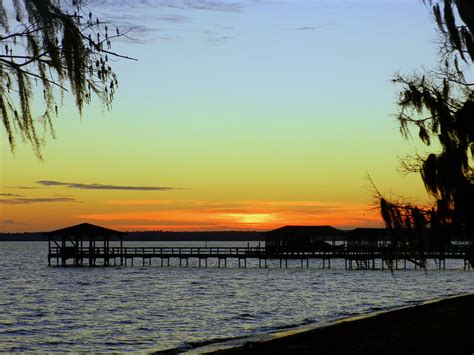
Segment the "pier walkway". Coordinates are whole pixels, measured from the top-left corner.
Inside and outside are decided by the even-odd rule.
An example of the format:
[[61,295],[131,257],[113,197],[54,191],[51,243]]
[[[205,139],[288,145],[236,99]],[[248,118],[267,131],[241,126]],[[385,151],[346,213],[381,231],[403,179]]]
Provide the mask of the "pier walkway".
[[123,237],[125,233],[94,225],[84,223],[46,233],[48,237],[48,265],[69,266],[126,266],[135,264],[150,265],[157,262],[162,266],[171,266],[188,267],[191,260],[200,267],[207,267],[209,259],[218,267],[227,267],[227,260],[234,260],[229,266],[247,267],[247,260],[258,261],[258,267],[269,267],[268,261],[279,261],[280,268],[288,266],[288,260],[298,261],[301,268],[309,268],[309,260],[319,260],[323,268],[331,268],[331,262],[336,259],[344,260],[344,268],[349,269],[371,269],[426,268],[428,259],[434,260],[438,269],[446,269],[446,260],[462,260],[465,271],[472,269],[474,264],[474,247],[470,244],[450,244],[438,249],[417,248],[415,244],[384,243],[358,243],[354,237],[349,244],[347,240],[342,244],[337,244],[334,238],[331,243],[323,241],[315,241],[302,245],[290,245],[282,243],[282,241],[270,242],[264,247],[193,247],[123,247]]
[[474,254],[470,248],[459,246],[446,251],[431,251],[415,252],[409,249],[388,247],[362,248],[342,246],[337,246],[330,250],[321,251],[317,250],[278,250],[262,247],[125,247],[121,246],[89,247],[83,247],[80,243],[73,246],[56,246],[49,244],[48,265],[73,266],[96,265],[106,266],[151,265],[153,260],[162,266],[170,266],[170,260],[173,260],[172,266],[187,267],[190,259],[196,260],[199,267],[207,267],[209,258],[216,262],[217,267],[226,267],[228,259],[235,259],[238,263],[238,267],[246,267],[249,259],[258,261],[258,267],[268,267],[267,260],[278,260],[280,267],[288,267],[288,260],[298,260],[301,267],[309,267],[309,260],[314,259],[320,260],[323,268],[330,268],[332,259],[342,259],[346,269],[353,269],[416,268],[425,268],[427,260],[433,259],[439,269],[445,269],[446,260],[463,260],[464,270],[471,270],[474,264]]

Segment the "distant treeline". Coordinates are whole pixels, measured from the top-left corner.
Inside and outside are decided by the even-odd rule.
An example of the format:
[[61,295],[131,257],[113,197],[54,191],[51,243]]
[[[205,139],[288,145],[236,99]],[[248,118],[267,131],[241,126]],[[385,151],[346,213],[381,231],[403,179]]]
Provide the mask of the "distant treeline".
[[[123,239],[125,241],[264,241],[265,239],[263,234],[259,232],[235,231],[200,232],[174,232],[152,231],[139,231],[135,232],[128,232]],[[0,241],[47,241],[48,237],[41,233],[0,233]]]

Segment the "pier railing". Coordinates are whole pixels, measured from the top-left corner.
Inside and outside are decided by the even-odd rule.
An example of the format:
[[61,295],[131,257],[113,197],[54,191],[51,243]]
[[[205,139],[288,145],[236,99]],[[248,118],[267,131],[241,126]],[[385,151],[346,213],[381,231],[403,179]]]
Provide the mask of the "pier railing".
[[102,255],[129,256],[168,256],[172,257],[187,256],[245,256],[265,256],[265,248],[261,247],[121,247],[96,247],[92,248],[86,247],[81,248],[69,247],[61,248],[63,247],[52,246],[49,253],[53,256],[60,255],[70,252],[82,255]]
[[472,248],[465,246],[457,246],[443,250],[418,250],[405,247],[366,247],[336,246],[328,250],[253,247],[122,247],[114,246],[110,247],[50,246],[48,257],[49,265],[52,259],[56,259],[56,264],[67,265],[67,260],[73,260],[73,264],[77,266],[87,263],[92,266],[99,260],[103,261],[103,265],[110,265],[111,260],[115,266],[118,260],[119,265],[127,264],[127,260],[141,258],[144,264],[147,259],[150,263],[153,258],[165,259],[169,262],[169,258],[178,258],[187,260],[193,258],[204,259],[213,258],[226,261],[226,259],[236,258],[246,263],[246,259],[259,259],[259,266],[261,260],[271,259],[280,259],[280,265],[282,260],[296,259],[301,261],[311,259],[320,259],[329,263],[331,259],[344,259],[352,265],[352,261],[362,262],[366,265],[375,265],[375,260],[381,260],[382,263],[400,260],[405,260],[418,265],[424,265],[424,260],[433,259],[440,262],[449,259],[463,259],[470,268],[474,262],[474,254]]
[[278,249],[270,250],[263,247],[96,247],[92,248],[88,247],[62,247],[52,246],[49,250],[49,254],[55,257],[67,254],[98,255],[133,256],[131,255],[142,256],[162,256],[178,257],[181,256],[238,256],[249,257],[253,256],[260,257],[271,256],[276,255],[301,257],[308,256],[329,256],[333,257],[350,256],[356,256],[391,255],[398,256],[423,255],[431,257],[447,257],[451,258],[464,257],[468,254],[474,254],[469,248],[459,248],[440,251],[434,250],[413,250],[409,248],[395,248],[397,249],[379,247],[377,248],[351,248],[343,247],[332,250],[324,250]]

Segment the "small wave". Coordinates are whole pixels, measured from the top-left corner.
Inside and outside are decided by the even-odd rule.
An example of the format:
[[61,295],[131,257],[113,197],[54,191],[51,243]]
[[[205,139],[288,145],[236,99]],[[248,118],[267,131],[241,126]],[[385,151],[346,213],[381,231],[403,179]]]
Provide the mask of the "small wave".
[[315,322],[313,321],[304,321],[302,322],[285,324],[283,325],[279,325],[262,327],[258,328],[256,334],[260,334],[278,331],[285,330],[307,325]]
[[248,313],[243,313],[238,315],[234,317],[233,318],[233,319],[246,320],[252,320],[257,318],[256,316]]
[[177,354],[193,349],[213,344],[217,344],[229,341],[239,340],[244,338],[247,336],[237,336],[235,337],[228,337],[216,338],[198,341],[188,342],[183,343],[177,347],[153,352],[155,354]]
[[23,329],[25,328],[17,329],[13,328],[8,328],[3,331],[3,334],[16,335],[21,335],[30,336],[35,333],[39,333],[42,331],[35,329]]
[[384,310],[385,308],[381,306],[373,306],[369,308],[368,311],[370,312],[374,312]]
[[125,320],[121,320],[115,321],[119,324],[132,324],[135,322],[130,319],[123,319]]

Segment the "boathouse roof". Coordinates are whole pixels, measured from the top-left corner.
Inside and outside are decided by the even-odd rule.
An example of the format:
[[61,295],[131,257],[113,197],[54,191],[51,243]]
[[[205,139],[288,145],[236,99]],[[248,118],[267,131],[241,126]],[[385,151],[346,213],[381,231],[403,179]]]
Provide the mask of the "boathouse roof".
[[76,225],[56,230],[44,233],[45,234],[51,236],[79,236],[77,237],[86,236],[90,237],[93,236],[99,236],[103,237],[114,236],[118,236],[126,234],[126,233],[95,225],[88,223],[84,223]]
[[265,233],[265,235],[276,236],[280,236],[278,235],[284,236],[289,235],[293,236],[324,235],[343,235],[344,233],[343,231],[328,225],[314,226],[292,226],[290,225],[288,226],[281,227]]

